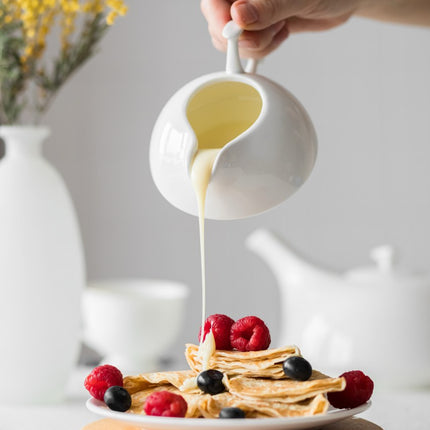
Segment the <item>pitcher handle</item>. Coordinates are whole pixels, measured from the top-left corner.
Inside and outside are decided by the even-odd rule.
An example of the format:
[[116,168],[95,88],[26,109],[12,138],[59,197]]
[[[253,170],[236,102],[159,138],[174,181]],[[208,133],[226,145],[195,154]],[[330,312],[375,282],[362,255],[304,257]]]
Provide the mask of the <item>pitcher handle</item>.
[[238,41],[243,29],[238,26],[235,22],[231,20],[224,26],[222,34],[227,40],[226,70],[227,73],[255,73],[258,65],[258,60],[254,59],[249,59],[246,66],[245,70],[243,69],[240,58],[239,54]]

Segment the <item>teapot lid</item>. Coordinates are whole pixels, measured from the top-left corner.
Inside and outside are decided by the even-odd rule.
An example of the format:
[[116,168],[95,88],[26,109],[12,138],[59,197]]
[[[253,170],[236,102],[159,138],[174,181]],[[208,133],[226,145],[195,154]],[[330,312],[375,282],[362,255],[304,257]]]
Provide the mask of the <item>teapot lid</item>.
[[396,266],[397,258],[394,248],[389,245],[382,245],[372,249],[370,253],[370,258],[377,264],[375,265],[358,268],[348,271],[345,275],[348,280],[363,283],[381,282],[390,283],[398,281],[403,283],[407,282],[416,283],[425,279],[411,272],[401,270]]

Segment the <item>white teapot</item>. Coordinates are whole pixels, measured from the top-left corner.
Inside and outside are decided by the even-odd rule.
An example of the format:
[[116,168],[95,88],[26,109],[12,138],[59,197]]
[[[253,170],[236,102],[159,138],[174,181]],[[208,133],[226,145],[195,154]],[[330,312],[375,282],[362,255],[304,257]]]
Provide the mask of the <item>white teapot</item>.
[[301,186],[310,174],[315,162],[317,150],[316,134],[309,116],[301,104],[291,93],[271,80],[253,73],[244,73],[239,58],[237,44],[241,29],[231,20],[224,29],[224,35],[228,40],[227,63],[226,71],[202,76],[187,84],[174,94],[162,110],[154,126],[150,144],[150,166],[153,179],[160,192],[171,204],[188,213],[197,215],[197,205],[190,177],[190,169],[198,148],[222,148],[215,160],[206,199],[206,217],[214,219],[236,219],[258,214],[281,203]]
[[430,277],[402,271],[395,266],[393,249],[389,246],[383,246],[373,249],[370,256],[376,261],[376,265],[341,273],[330,271],[309,262],[289,247],[278,237],[266,230],[256,230],[247,239],[247,246],[264,259],[273,270],[279,283],[281,298],[281,318],[282,328],[279,344],[298,344],[303,353],[315,367],[335,376],[348,370],[360,369],[369,375],[379,387],[411,387],[430,386]]

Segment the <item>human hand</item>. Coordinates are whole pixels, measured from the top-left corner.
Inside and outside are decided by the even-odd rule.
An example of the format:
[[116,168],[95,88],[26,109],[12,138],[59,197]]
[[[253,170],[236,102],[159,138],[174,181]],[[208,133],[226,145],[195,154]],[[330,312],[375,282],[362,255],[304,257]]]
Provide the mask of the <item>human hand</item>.
[[221,51],[226,51],[226,41],[222,35],[222,30],[225,24],[232,19],[244,30],[239,41],[240,56],[247,58],[262,58],[274,50],[292,33],[304,31],[314,31],[325,30],[340,25],[349,19],[359,7],[362,0],[277,0],[201,0],[201,6],[202,12],[208,22],[208,27],[214,46]]

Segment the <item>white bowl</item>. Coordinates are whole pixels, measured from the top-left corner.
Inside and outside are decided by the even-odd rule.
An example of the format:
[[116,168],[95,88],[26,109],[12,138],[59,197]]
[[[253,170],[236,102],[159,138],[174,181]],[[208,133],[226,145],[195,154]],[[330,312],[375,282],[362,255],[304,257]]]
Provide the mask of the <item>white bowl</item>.
[[188,287],[180,283],[166,280],[134,279],[120,279],[99,281],[90,283],[84,292],[82,306],[84,330],[84,339],[88,345],[104,356],[103,363],[108,363],[116,366],[124,373],[138,373],[152,371],[157,368],[157,362],[161,354],[165,353],[174,341],[182,327],[186,301],[189,291]]

